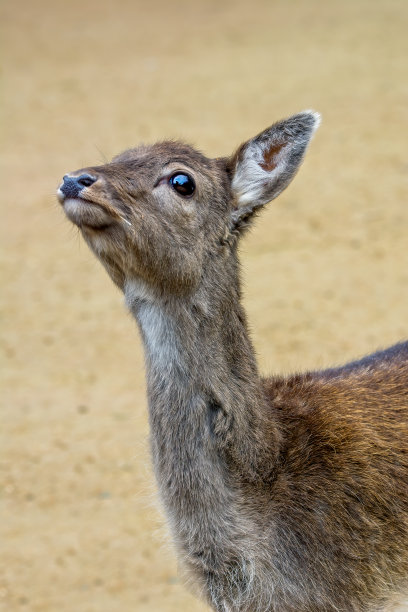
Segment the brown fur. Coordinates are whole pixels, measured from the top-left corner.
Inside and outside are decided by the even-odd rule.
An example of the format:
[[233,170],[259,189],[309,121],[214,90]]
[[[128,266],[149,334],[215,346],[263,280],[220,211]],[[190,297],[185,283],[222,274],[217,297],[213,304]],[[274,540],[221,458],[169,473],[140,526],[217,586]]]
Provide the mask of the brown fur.
[[[316,114],[304,112],[272,126],[240,147],[232,158],[211,160],[184,143],[165,142],[126,151],[108,164],[79,171],[70,178],[88,174],[96,181],[71,200],[60,191],[60,198],[70,219],[79,226],[87,243],[99,258],[116,284],[123,290],[128,305],[138,323],[145,346],[152,453],[161,495],[180,559],[214,610],[245,612],[373,612],[385,609],[408,588],[408,342],[339,368],[282,378],[260,378],[241,303],[237,243],[258,210],[285,188],[296,173],[317,122]],[[193,176],[197,189],[190,199],[181,197],[168,180],[176,171]]]
[[283,144],[277,144],[269,149],[264,154],[264,162],[259,165],[265,170],[270,171],[276,168],[276,156],[284,146],[284,142]]

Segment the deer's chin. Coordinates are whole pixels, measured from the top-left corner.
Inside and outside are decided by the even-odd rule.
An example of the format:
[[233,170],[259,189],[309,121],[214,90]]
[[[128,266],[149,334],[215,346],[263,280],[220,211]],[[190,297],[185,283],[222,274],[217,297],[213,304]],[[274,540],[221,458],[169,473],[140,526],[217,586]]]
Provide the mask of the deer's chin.
[[113,222],[112,218],[100,205],[78,198],[68,198],[63,201],[63,207],[66,214],[70,221],[76,225],[81,229],[86,230],[103,230],[109,227]]

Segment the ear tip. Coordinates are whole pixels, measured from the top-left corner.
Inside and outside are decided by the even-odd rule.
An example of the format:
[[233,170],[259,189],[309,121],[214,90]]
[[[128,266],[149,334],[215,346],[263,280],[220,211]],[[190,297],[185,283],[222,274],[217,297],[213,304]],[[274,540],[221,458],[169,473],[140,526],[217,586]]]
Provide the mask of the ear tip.
[[321,123],[322,119],[320,113],[311,109],[307,109],[298,114],[300,115],[298,116],[307,116],[309,120],[312,119],[313,123],[311,127],[312,127],[313,132],[317,130]]

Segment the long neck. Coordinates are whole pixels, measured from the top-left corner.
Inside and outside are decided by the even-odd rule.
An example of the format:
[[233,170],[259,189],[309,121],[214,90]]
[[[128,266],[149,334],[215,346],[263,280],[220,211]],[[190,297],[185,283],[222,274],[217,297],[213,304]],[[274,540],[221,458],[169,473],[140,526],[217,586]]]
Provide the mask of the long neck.
[[[182,541],[194,541],[190,533],[181,533],[193,529],[186,517],[196,517],[197,511],[206,516],[200,518],[207,545],[213,531],[215,542],[219,536],[217,525],[223,516],[224,524],[237,527],[236,504],[237,477],[249,482],[264,476],[265,464],[272,472],[278,450],[278,435],[269,422],[267,440],[263,421],[266,413],[260,380],[243,310],[238,295],[225,293],[221,298],[203,287],[192,298],[162,298],[155,296],[141,281],[131,281],[126,284],[125,294],[127,303],[138,322],[145,346],[153,457],[161,494],[176,535]],[[197,532],[197,521],[193,519],[195,532]],[[205,546],[196,542],[192,548]]]

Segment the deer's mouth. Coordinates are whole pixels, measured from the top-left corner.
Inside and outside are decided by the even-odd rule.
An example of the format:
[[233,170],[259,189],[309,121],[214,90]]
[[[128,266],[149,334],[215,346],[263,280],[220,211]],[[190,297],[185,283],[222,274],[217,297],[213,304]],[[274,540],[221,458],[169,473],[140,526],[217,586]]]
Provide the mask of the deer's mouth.
[[70,221],[76,225],[81,229],[86,229],[102,231],[111,226],[114,221],[109,212],[104,209],[101,205],[90,200],[79,197],[72,198],[70,197],[66,197],[58,190],[58,198],[62,205],[66,214]]

